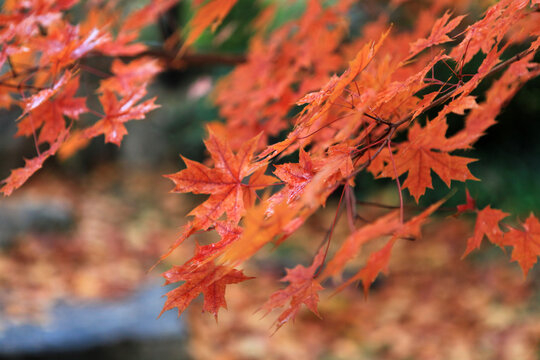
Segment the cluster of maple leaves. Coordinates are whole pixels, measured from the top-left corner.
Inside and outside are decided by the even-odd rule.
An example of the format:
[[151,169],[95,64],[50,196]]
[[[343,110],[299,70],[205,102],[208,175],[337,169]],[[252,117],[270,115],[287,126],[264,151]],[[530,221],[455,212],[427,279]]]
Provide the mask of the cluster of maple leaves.
[[[431,1],[426,7],[394,1],[379,18],[362,26],[360,38],[349,37],[348,13],[359,4],[352,0],[331,1],[309,0],[302,16],[270,31],[277,6],[268,6],[254,22],[255,33],[248,49],[247,60],[219,82],[214,98],[224,122],[210,124],[205,144],[211,158],[206,165],[185,158],[186,169],[168,176],[175,184],[174,191],[210,195],[187,215],[192,217],[165,256],[187,239],[200,232],[213,231],[221,237],[218,242],[198,247],[192,259],[163,273],[167,283],[184,282],[168,294],[163,311],[178,307],[180,314],[197,295],[204,294],[204,309],[216,316],[220,307],[226,307],[225,286],[250,279],[237,268],[268,243],[280,244],[325,203],[330,195],[341,189],[341,196],[334,223],[345,213],[352,233],[338,245],[331,247],[332,227],[309,267],[297,266],[282,279],[290,284],[272,295],[262,308],[268,312],[276,308],[285,308],[276,321],[277,328],[294,318],[303,304],[317,314],[318,293],[326,279],[339,277],[364,244],[382,236],[390,236],[385,246],[370,255],[366,265],[340,287],[361,279],[366,291],[380,272],[386,271],[394,244],[401,239],[419,238],[421,225],[444,203],[445,197],[414,217],[405,217],[402,193],[406,188],[416,201],[432,186],[432,170],[450,187],[452,181],[477,180],[467,167],[474,160],[451,152],[468,149],[495,123],[495,117],[525,82],[540,74],[540,65],[532,60],[540,45],[540,2],[502,0],[486,10],[478,21],[449,11],[454,1]],[[88,110],[83,97],[76,97],[80,71],[86,71],[83,59],[93,56],[138,56],[147,48],[137,40],[140,30],[177,2],[170,0],[155,1],[120,21],[113,10],[114,2],[93,3],[85,19],[75,26],[68,21],[69,11],[78,1],[37,0],[25,2],[5,1],[2,16],[0,64],[0,106],[20,105],[22,112],[18,120],[18,135],[34,136],[37,156],[9,175],[0,191],[7,195],[24,183],[51,156],[60,150],[68,154],[92,138],[103,134],[106,141],[119,145],[126,132],[124,122],[145,118],[146,113],[156,108],[155,99],[144,100],[147,83],[166,65],[146,56],[126,63],[116,59],[97,90],[103,112]],[[484,236],[499,247],[512,246],[512,259],[518,262],[526,275],[540,254],[540,221],[533,215],[516,227],[500,223],[508,214],[489,207],[479,210],[471,198],[458,211],[477,211],[475,233],[468,241],[465,255],[479,247]],[[355,176],[362,171],[395,180],[400,200],[400,208],[362,226],[356,213]],[[190,24],[191,31],[177,51],[179,59],[207,27],[215,29],[235,4],[235,0],[194,1],[198,9]],[[419,14],[413,29],[390,25],[387,13],[400,6],[413,8]],[[464,127],[450,137],[446,135],[450,113],[464,116]],[[95,122],[85,127],[78,124],[79,116],[89,111],[98,117]],[[495,78],[481,98],[474,92],[482,81]],[[442,64],[453,73],[448,79],[441,79],[434,69]],[[482,62],[469,74],[464,71],[480,53]],[[298,153],[298,162],[280,162],[285,156]],[[277,135],[289,128],[283,141],[273,142]],[[439,110],[433,119],[425,119],[426,112]],[[510,49],[519,46],[525,50],[517,54]]]

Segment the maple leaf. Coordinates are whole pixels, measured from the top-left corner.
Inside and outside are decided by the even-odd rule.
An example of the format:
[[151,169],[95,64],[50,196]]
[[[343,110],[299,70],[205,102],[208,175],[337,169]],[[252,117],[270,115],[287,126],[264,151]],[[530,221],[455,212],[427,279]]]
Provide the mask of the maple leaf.
[[[194,264],[198,266],[212,260],[223,252],[232,244],[238,240],[242,234],[242,228],[230,223],[219,221],[215,223],[215,229],[221,237],[220,241],[210,244],[201,246],[197,244],[196,255],[184,264]],[[152,268],[171,254],[181,243],[198,230],[193,221],[185,225],[181,235],[174,244],[170,246],[168,251],[160,257],[160,260]]]
[[51,144],[48,150],[40,153],[38,156],[31,159],[25,159],[25,166],[11,171],[10,176],[0,182],[4,184],[0,189],[0,190],[5,196],[9,196],[13,191],[21,186],[38,170],[42,167],[45,160],[57,152],[67,135],[67,130],[64,130],[64,132],[58,136],[55,142]]
[[223,222],[217,222],[215,227],[217,232],[222,237],[218,242],[202,246],[197,245],[196,255],[188,261],[197,264],[201,264],[208,261],[213,259],[220,254],[233,243],[238,240],[242,233],[242,228],[235,225],[228,224]]
[[469,62],[478,51],[483,51],[486,55],[495,45],[518,19],[523,16],[523,12],[528,2],[524,1],[503,0],[490,7],[485,13],[484,18],[467,27],[463,40],[455,47],[451,51],[450,56],[457,60],[461,60],[465,63]]
[[85,104],[86,100],[82,97],[74,97],[75,94],[79,87],[79,77],[77,76],[70,80],[60,93],[55,95],[53,99],[42,103],[36,108],[30,112],[28,116],[19,122],[17,136],[25,135],[30,136],[41,127],[38,139],[38,144],[46,142],[53,143],[56,139],[66,128],[66,124],[64,118],[66,116],[72,119],[78,119],[80,115],[88,110]]
[[159,65],[158,60],[147,57],[143,57],[132,61],[126,64],[118,59],[114,60],[111,66],[111,71],[115,76],[102,80],[98,92],[105,92],[106,89],[117,92],[120,95],[126,96],[131,93],[133,88],[138,88],[145,85],[147,83],[157,74],[162,71],[162,67]]
[[[214,162],[214,168],[210,168],[197,162],[182,157],[187,168],[176,173],[164,176],[174,181],[175,186],[172,192],[191,192],[197,194],[210,194],[209,198],[190,212],[189,215],[196,218],[184,226],[182,233],[162,259],[168,255],[187,238],[199,230],[206,230],[211,226],[225,213],[229,223],[237,224],[245,209],[253,205],[256,197],[255,191],[271,185],[275,183],[275,178],[265,175],[266,163],[261,162],[253,163],[253,154],[257,147],[258,136],[245,143],[236,154],[233,153],[228,143],[214,132],[212,128],[208,126],[209,138],[204,142]],[[242,182],[250,175],[248,183]]]
[[398,238],[407,238],[415,240],[421,238],[421,226],[425,224],[430,215],[432,215],[452,194],[451,192],[450,194],[426,208],[426,209],[403,224],[394,232],[393,237]]
[[[471,174],[467,166],[470,163],[477,160],[458,156],[453,156],[446,152],[437,150],[444,147],[447,140],[445,136],[447,125],[443,118],[438,118],[428,123],[423,129],[416,123],[410,128],[408,136],[408,141],[399,145],[397,153],[394,155],[396,171],[398,176],[408,172],[407,178],[403,183],[403,187],[408,189],[417,202],[424,193],[427,188],[432,188],[431,169],[450,187],[451,180],[457,180],[461,181],[478,179]],[[395,178],[393,165],[389,163],[380,175]]]
[[261,158],[268,157],[272,158],[283,152],[290,147],[289,153],[296,149],[290,146],[297,141],[303,131],[328,114],[337,99],[344,93],[346,89],[355,79],[358,75],[364,71],[374,58],[380,48],[390,32],[390,28],[380,36],[378,42],[370,42],[364,45],[356,54],[355,58],[349,62],[349,68],[338,77],[334,76],[317,92],[313,93],[309,93],[296,102],[299,104],[308,104],[302,111],[298,117],[295,128],[287,137],[287,139],[269,146],[259,155]]
[[328,149],[326,157],[320,159],[321,165],[318,167],[317,172],[306,187],[305,191],[302,198],[303,203],[309,206],[314,207],[321,205],[325,205],[326,200],[332,191],[344,180],[350,185],[354,186],[354,180],[350,177],[353,173],[354,167],[352,163],[351,155],[355,148],[345,143],[332,146]]
[[242,235],[231,247],[226,250],[221,259],[222,263],[229,263],[236,265],[248,259],[252,256],[263,246],[282,234],[288,235],[298,227],[307,216],[303,216],[297,203],[288,204],[285,200],[275,206],[267,199],[263,199],[259,204],[247,210],[244,219],[243,231]]
[[177,307],[180,316],[187,307],[198,295],[202,293],[204,297],[203,310],[213,314],[217,321],[218,313],[220,307],[227,308],[225,296],[226,285],[237,283],[253,278],[244,275],[242,271],[219,265],[217,266],[212,262],[208,262],[198,267],[182,266],[176,266],[162,274],[166,280],[165,285],[181,281],[185,281],[182,285],[166,294],[167,298],[160,315],[164,312]]
[[339,286],[336,292],[340,291],[354,282],[358,280],[362,280],[365,296],[367,297],[371,285],[375,280],[380,272],[387,273],[392,248],[396,241],[396,237],[393,237],[379,250],[371,254],[368,259],[365,267],[361,269],[358,273]]
[[512,261],[517,261],[522,269],[525,278],[529,271],[537,261],[537,257],[540,256],[540,222],[532,213],[522,225],[524,230],[519,230],[515,228],[511,227],[509,232],[504,234],[504,244],[513,246],[512,257]]
[[189,24],[190,30],[189,34],[184,43],[182,49],[184,49],[194,43],[207,27],[211,27],[212,32],[216,29],[238,0],[211,0],[196,11],[196,14]]
[[258,136],[243,145],[235,155],[226,141],[217,135],[209,128],[209,138],[204,142],[214,162],[214,168],[210,168],[200,163],[183,158],[187,168],[177,173],[165,176],[175,182],[174,192],[192,192],[196,194],[211,194],[207,200],[190,212],[199,223],[197,227],[204,229],[219,218],[225,212],[229,220],[234,223],[238,222],[245,208],[243,200],[246,193],[270,185],[275,182],[274,178],[259,173],[256,177],[257,181],[250,184],[243,183],[244,178],[261,168],[266,166],[265,162],[252,163],[253,154],[256,149]]
[[50,64],[52,67],[52,72],[55,73],[60,69],[64,68],[76,61],[80,59],[86,54],[101,45],[109,41],[109,35],[104,33],[96,28],[92,28],[85,36],[81,35],[79,26],[73,26],[68,23],[58,22],[49,31],[48,36],[42,39],[37,39],[34,46],[41,51],[43,55],[39,61],[43,64]]
[[529,61],[526,57],[512,64],[511,64],[501,77],[495,81],[491,87],[486,93],[486,100],[472,109],[465,119],[465,128],[448,139],[444,148],[453,149],[467,149],[485,133],[488,128],[496,123],[495,119],[503,107],[515,94],[522,86],[524,82],[538,75],[540,70],[533,71],[529,71]]
[[472,211],[476,209],[476,203],[475,199],[471,196],[468,189],[466,189],[466,203],[457,205],[457,209],[456,216],[464,212],[468,211]]
[[105,42],[96,47],[98,51],[105,55],[112,56],[134,56],[146,50],[147,48],[144,44],[136,42],[134,43],[132,42],[137,40],[139,36],[139,32],[132,32],[120,31],[116,37]]
[[287,185],[286,187],[272,197],[270,201],[276,203],[280,202],[284,197],[288,203],[290,203],[298,198],[316,173],[316,169],[309,155],[302,149],[299,150],[299,163],[288,163],[275,166],[274,174]]
[[71,77],[71,71],[67,71],[56,81],[55,81],[51,87],[40,91],[36,94],[28,98],[23,100],[24,105],[23,114],[18,118],[21,118],[48,100],[58,92],[62,87],[66,85]]
[[122,31],[131,31],[138,30],[153,23],[157,20],[160,15],[180,1],[178,0],[154,0],[142,8],[130,14],[125,20],[122,27]]
[[65,140],[59,150],[57,155],[60,160],[66,160],[82,148],[84,148],[90,141],[84,134],[82,130],[75,130],[70,133],[69,137]]
[[451,14],[447,11],[443,16],[436,21],[432,28],[430,36],[426,39],[419,39],[415,42],[410,44],[410,56],[414,56],[416,54],[429,47],[447,42],[453,40],[446,35],[457,27],[465,16],[459,16],[449,21]]
[[320,276],[321,279],[340,273],[344,268],[347,262],[358,254],[362,245],[369,241],[394,232],[399,226],[399,211],[393,211],[371,223],[366,225],[355,231],[347,237],[342,245],[331,260],[326,265]]
[[322,290],[323,288],[318,281],[314,279],[316,270],[321,266],[325,256],[325,248],[321,247],[314,259],[311,265],[307,268],[301,265],[297,265],[294,269],[286,269],[287,275],[281,279],[281,281],[290,283],[287,287],[272,294],[266,303],[262,306],[261,310],[265,311],[265,316],[275,308],[287,307],[280,315],[275,322],[276,331],[287,322],[294,319],[298,313],[302,304],[306,305],[315,315],[319,316],[317,306],[319,299],[318,292]]
[[463,258],[475,249],[480,248],[481,242],[485,234],[492,243],[501,247],[505,245],[505,241],[503,239],[503,233],[499,226],[499,222],[506,217],[510,215],[498,209],[492,209],[489,205],[478,212],[474,233],[474,235],[467,240],[467,247],[462,257]]
[[358,280],[362,280],[365,296],[367,296],[371,285],[375,280],[380,272],[387,273],[390,259],[391,251],[398,238],[410,238],[415,239],[420,238],[421,232],[421,227],[430,215],[440,207],[447,199],[446,197],[431,205],[422,212],[398,227],[393,233],[392,238],[378,251],[369,255],[366,266],[344,283],[337,288],[336,293]]
[[137,120],[144,119],[148,112],[159,107],[159,105],[154,104],[156,97],[136,105],[136,103],[146,95],[146,89],[143,87],[138,90],[133,92],[119,101],[114,93],[106,89],[99,98],[105,113],[104,117],[84,132],[85,136],[89,138],[95,137],[101,134],[105,134],[105,142],[110,142],[120,146],[123,137],[127,132],[124,123],[130,120]]

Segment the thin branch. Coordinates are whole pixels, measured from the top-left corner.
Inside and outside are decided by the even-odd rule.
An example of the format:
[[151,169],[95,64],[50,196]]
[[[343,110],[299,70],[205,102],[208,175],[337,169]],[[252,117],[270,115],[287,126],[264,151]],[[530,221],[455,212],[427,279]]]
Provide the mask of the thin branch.
[[346,191],[346,185],[345,185],[341,194],[338,205],[331,227],[329,230],[327,238],[327,242],[326,246],[323,260],[321,265],[317,271],[314,275],[313,278],[317,278],[317,277],[320,273],[323,267],[322,264],[324,264],[326,260],[329,249],[330,244],[334,229],[336,225],[339,218],[339,216],[341,212],[342,202],[344,195]]
[[19,90],[24,89],[34,90],[41,91],[47,89],[43,87],[39,87],[31,85],[20,83],[22,84],[15,84],[5,83],[0,81],[0,86],[5,87],[17,89]]
[[[494,74],[500,70],[521,59],[532,53],[533,53],[534,49],[528,49],[506,60],[493,67],[484,77],[485,78]],[[441,97],[433,102],[421,111],[416,117],[417,117],[430,110],[433,108],[443,104],[448,100],[453,97],[457,90],[458,90],[462,87],[457,87],[457,88],[446,94]],[[412,121],[415,117],[412,116],[415,114],[411,114],[406,117],[393,124],[393,126],[397,127],[405,123]]]
[[390,157],[393,168],[399,195],[400,203],[400,223],[403,224],[404,212],[403,203],[403,199],[402,190],[400,182],[399,177],[393,156],[391,146],[391,141],[390,138],[387,142]]
[[[128,56],[123,58],[132,59],[148,56],[158,58],[166,62],[169,67],[176,68],[180,68],[190,66],[203,66],[226,65],[237,65],[246,62],[246,56],[242,54],[205,53],[192,53],[188,52],[183,54],[181,58],[176,59],[176,53],[175,53],[158,48],[154,48],[145,51],[133,56]],[[103,56],[101,53],[94,53],[93,56]]]

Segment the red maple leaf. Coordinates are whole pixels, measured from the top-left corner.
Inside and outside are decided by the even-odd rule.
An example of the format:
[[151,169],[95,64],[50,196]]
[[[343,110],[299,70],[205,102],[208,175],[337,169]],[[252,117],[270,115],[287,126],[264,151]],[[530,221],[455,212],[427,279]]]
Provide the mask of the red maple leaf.
[[474,198],[472,198],[470,194],[468,189],[466,189],[466,203],[457,205],[457,211],[456,216],[461,213],[468,211],[472,211],[476,209],[476,202]]
[[45,160],[56,153],[62,144],[68,133],[66,129],[64,132],[58,136],[55,142],[51,144],[48,150],[41,152],[38,156],[31,159],[25,159],[25,165],[24,167],[12,170],[10,176],[0,182],[4,184],[0,189],[0,190],[5,196],[9,196],[16,189],[23,185],[35,172],[41,168]]
[[98,91],[103,92],[107,90],[114,91],[118,94],[123,96],[127,96],[133,91],[132,89],[142,87],[151,80],[157,73],[161,72],[162,68],[157,59],[152,59],[144,56],[143,58],[134,60],[126,64],[118,59],[114,60],[111,66],[111,70],[114,76],[101,81]]
[[[175,186],[172,192],[191,192],[195,194],[210,194],[209,198],[190,212],[189,215],[196,217],[186,225],[180,237],[163,257],[167,256],[188,237],[199,230],[206,230],[215,224],[223,214],[227,214],[227,221],[231,224],[237,224],[245,209],[252,205],[256,197],[255,191],[271,185],[275,183],[275,178],[265,175],[266,163],[260,162],[253,162],[253,154],[257,147],[258,136],[247,142],[234,154],[227,141],[217,134],[209,127],[209,138],[204,142],[214,162],[214,167],[210,168],[200,163],[182,157],[187,168],[177,173],[165,176],[174,182]],[[250,181],[243,182],[248,176]]]
[[446,35],[453,30],[459,25],[461,21],[465,16],[459,16],[449,21],[451,14],[447,11],[443,16],[436,21],[432,28],[430,36],[426,39],[419,39],[413,43],[410,44],[410,55],[413,56],[416,54],[429,47],[450,41],[452,40]]
[[28,114],[31,111],[35,109],[41,105],[55,95],[61,88],[67,84],[71,76],[71,71],[66,71],[59,79],[55,81],[51,87],[42,90],[28,98],[23,100],[24,106],[23,114],[19,117],[21,118]]
[[479,248],[484,235],[494,244],[501,246],[501,247],[505,245],[505,241],[503,239],[503,233],[499,226],[500,221],[509,215],[509,214],[497,209],[493,209],[489,206],[488,206],[478,212],[474,233],[474,235],[467,240],[467,247],[462,257],[467,256],[472,251]]
[[523,224],[523,231],[512,227],[509,232],[504,234],[504,244],[513,246],[512,261],[517,261],[522,268],[525,278],[529,271],[537,261],[537,257],[540,256],[540,222],[532,213]]
[[[398,145],[398,152],[394,156],[395,166],[398,177],[408,171],[407,179],[403,183],[403,187],[408,189],[417,202],[424,193],[427,188],[432,188],[431,170],[433,170],[449,187],[452,179],[461,181],[470,180],[479,180],[470,173],[467,165],[477,160],[474,159],[451,155],[447,152],[438,150],[445,146],[447,140],[445,136],[447,125],[444,118],[438,118],[428,123],[423,129],[416,122],[410,129],[408,135],[408,141]],[[395,178],[394,166],[390,162],[385,168],[381,175]]]
[[53,143],[57,138],[66,128],[66,124],[64,116],[74,119],[78,119],[79,115],[87,111],[86,103],[86,99],[82,97],[74,97],[79,87],[79,77],[77,76],[70,80],[61,91],[48,101],[42,103],[30,112],[28,116],[19,122],[17,135],[30,136],[40,128],[38,140],[38,144],[46,142]]
[[181,281],[185,282],[177,288],[167,293],[167,299],[160,314],[176,307],[180,315],[197,296],[202,293],[204,297],[203,310],[209,312],[214,315],[217,321],[219,308],[227,308],[225,296],[226,285],[237,283],[253,278],[244,275],[242,271],[219,265],[217,266],[212,262],[208,262],[202,265],[194,267],[189,263],[183,266],[176,266],[169,270],[163,274],[166,280],[165,285]]
[[159,105],[154,104],[156,97],[138,104],[136,103],[146,95],[145,87],[141,87],[140,89],[123,98],[119,101],[115,94],[107,89],[104,92],[99,98],[105,113],[104,117],[85,131],[84,135],[89,138],[104,134],[106,142],[110,142],[120,146],[123,136],[128,134],[124,124],[128,121],[144,119],[148,112],[159,107]]
[[281,281],[290,283],[287,287],[272,294],[266,303],[262,306],[262,310],[265,311],[265,315],[275,308],[287,307],[280,315],[275,323],[276,331],[287,322],[294,319],[298,313],[302,304],[306,305],[315,315],[319,316],[317,306],[319,299],[318,292],[324,289],[315,278],[315,273],[324,260],[326,248],[322,247],[315,257],[311,266],[307,268],[301,265],[297,265],[294,269],[286,269],[287,275],[281,279]]
[[174,192],[191,192],[197,194],[210,194],[209,198],[190,213],[198,222],[198,228],[204,229],[217,220],[226,212],[228,220],[234,223],[238,222],[245,208],[244,203],[244,196],[251,197],[249,193],[254,190],[265,187],[274,183],[275,179],[260,173],[256,176],[251,184],[242,182],[245,178],[267,164],[261,162],[253,163],[252,158],[257,146],[258,136],[243,145],[235,155],[227,142],[209,129],[209,138],[204,142],[214,162],[214,167],[210,168],[200,163],[183,158],[187,168],[175,174],[167,175],[175,184]]
[[435,211],[445,202],[447,198],[443,198],[430,206],[421,213],[415,216],[397,228],[392,237],[380,250],[371,254],[368,259],[366,266],[340,286],[336,291],[340,291],[357,280],[362,280],[365,296],[367,296],[371,285],[375,280],[380,272],[387,273],[392,249],[396,241],[400,238],[416,239],[421,237],[421,227],[426,221],[431,214]]
[[197,10],[197,11],[194,17],[189,24],[190,30],[189,34],[184,43],[183,48],[184,49],[194,43],[204,30],[210,27],[213,32],[216,29],[237,1],[238,0],[212,0]]

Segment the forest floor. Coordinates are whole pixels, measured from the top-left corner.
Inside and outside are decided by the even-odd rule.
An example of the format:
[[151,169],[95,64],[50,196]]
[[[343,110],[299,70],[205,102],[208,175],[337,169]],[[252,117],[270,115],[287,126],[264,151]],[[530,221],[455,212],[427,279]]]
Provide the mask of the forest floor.
[[[258,310],[271,293],[285,286],[278,281],[284,274],[284,267],[292,268],[297,264],[308,265],[325,232],[320,224],[330,224],[336,207],[331,204],[277,250],[266,249],[246,266],[245,273],[256,278],[227,288],[228,310],[220,311],[218,324],[210,314],[202,314],[202,302],[195,301],[183,316],[187,330],[186,348],[193,359],[521,359],[540,359],[540,273],[537,266],[524,280],[520,268],[501,251],[484,243],[481,250],[465,260],[460,259],[473,227],[471,219],[439,218],[424,228],[423,237],[414,241],[401,241],[393,251],[389,274],[378,278],[366,299],[360,285],[334,295],[332,283],[324,283],[319,308],[322,320],[305,309],[294,323],[287,324],[272,335],[276,312],[263,316]],[[12,214],[39,217],[39,206],[68,212],[69,224],[50,229],[35,219],[21,222],[19,227],[12,227],[0,252],[0,321],[35,322],[46,321],[47,311],[59,301],[67,299],[121,299],[173,264],[181,264],[193,251],[193,241],[177,250],[170,258],[149,273],[150,268],[173,241],[196,198],[168,193],[172,186],[167,179],[142,171],[136,172],[104,167],[86,178],[64,177],[45,171],[11,197],[2,201],[0,208]],[[344,276],[350,276],[360,268],[366,257],[361,256]],[[333,241],[338,243],[346,234],[344,225],[336,228]],[[210,241],[203,236],[198,236],[197,241]],[[381,243],[372,244],[375,250]]]

